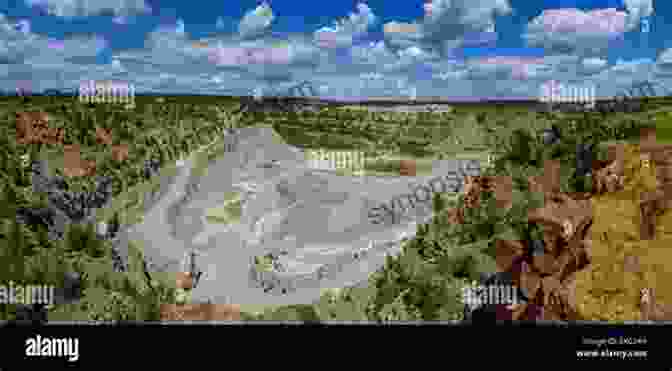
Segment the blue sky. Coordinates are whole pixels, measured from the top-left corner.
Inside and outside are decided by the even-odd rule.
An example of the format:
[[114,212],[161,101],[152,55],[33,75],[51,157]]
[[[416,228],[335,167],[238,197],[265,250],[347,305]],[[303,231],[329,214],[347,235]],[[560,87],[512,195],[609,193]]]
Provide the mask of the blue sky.
[[599,96],[611,96],[635,81],[654,80],[667,84],[672,75],[672,38],[665,38],[672,30],[672,3],[649,0],[502,0],[355,1],[272,0],[266,3],[254,1],[160,0],[5,0],[0,5],[0,88],[14,91],[18,86],[38,91],[53,88],[77,88],[83,80],[121,80],[134,85],[137,92],[250,95],[255,88],[267,94],[282,93],[284,89],[300,81],[310,81],[324,97],[408,96],[413,91],[419,96],[475,99],[499,97],[523,98],[537,96],[541,84],[548,80],[594,85]]

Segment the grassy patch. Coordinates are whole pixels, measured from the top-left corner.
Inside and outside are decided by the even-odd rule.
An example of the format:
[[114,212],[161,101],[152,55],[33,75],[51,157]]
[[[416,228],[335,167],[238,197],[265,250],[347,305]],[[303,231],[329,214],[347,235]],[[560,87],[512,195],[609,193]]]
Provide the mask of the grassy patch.
[[240,198],[240,194],[237,192],[228,192],[225,200],[221,205],[207,210],[206,213],[206,220],[212,223],[229,224],[238,222],[242,214],[242,202]]

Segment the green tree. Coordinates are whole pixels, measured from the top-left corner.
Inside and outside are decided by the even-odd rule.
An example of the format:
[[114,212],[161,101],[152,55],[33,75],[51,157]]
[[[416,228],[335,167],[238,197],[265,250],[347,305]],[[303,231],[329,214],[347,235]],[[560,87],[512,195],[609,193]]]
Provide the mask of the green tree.
[[6,256],[7,264],[5,272],[9,281],[22,282],[25,280],[25,263],[26,241],[25,232],[20,223],[16,219],[12,219],[10,223],[10,229],[7,238],[7,252]]

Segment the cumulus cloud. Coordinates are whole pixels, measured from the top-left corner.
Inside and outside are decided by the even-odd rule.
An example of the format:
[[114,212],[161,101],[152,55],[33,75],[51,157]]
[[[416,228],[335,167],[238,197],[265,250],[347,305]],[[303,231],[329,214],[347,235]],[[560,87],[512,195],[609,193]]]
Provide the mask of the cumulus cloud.
[[439,72],[434,74],[433,78],[440,80],[446,81],[447,80],[458,80],[466,78],[468,76],[468,72],[465,70],[457,70],[455,71],[447,71]]
[[317,30],[314,34],[314,40],[317,45],[323,48],[337,48],[350,47],[355,39],[365,34],[368,30],[376,21],[376,17],[370,8],[365,4],[359,3],[355,12],[350,14],[349,17],[336,21],[334,25],[330,27],[323,27]]
[[547,62],[542,58],[535,58],[511,56],[494,56],[496,57],[476,58],[470,61],[469,66],[469,77],[473,79],[483,80],[494,79],[506,79],[525,80],[536,76],[541,67],[545,67]]
[[512,10],[507,0],[479,0],[473,1],[459,0],[455,1],[449,0],[431,0],[424,3],[424,16],[420,22],[410,23],[391,22],[385,25],[384,34],[391,46],[408,47],[414,42],[422,43],[445,54],[449,53],[452,49],[462,46],[492,44],[498,39],[495,30],[496,16],[510,14]]
[[269,4],[265,2],[252,10],[247,12],[240,21],[238,28],[239,35],[243,38],[249,38],[258,36],[269,28],[275,18],[275,16]]
[[425,15],[423,25],[423,32],[426,37],[437,40],[453,40],[462,39],[467,32],[492,31],[495,23],[494,17],[497,15],[505,15],[510,13],[512,9],[506,0],[483,0],[469,1],[434,0],[424,4]]
[[111,13],[117,16],[128,16],[141,14],[150,12],[151,9],[145,0],[127,0],[123,1],[115,0],[92,0],[84,1],[62,0],[24,0],[27,6],[32,7],[37,7],[45,10],[48,14],[60,17],[68,18],[90,16]]
[[211,58],[216,64],[224,66],[243,66],[251,64],[276,64],[285,65],[290,63],[292,59],[292,51],[290,47],[245,47],[235,46],[229,47],[224,46],[215,48]]
[[350,55],[352,63],[367,65],[378,65],[392,63],[397,57],[386,46],[384,42],[380,41],[378,42],[370,42],[369,44],[357,45],[353,46],[350,51]]
[[175,32],[179,34],[185,34],[185,24],[183,20],[182,19],[178,19],[177,22]]
[[620,59],[613,65],[599,73],[591,76],[591,80],[599,87],[601,87],[603,92],[609,92],[607,95],[613,96],[623,89],[636,82],[651,80],[655,79],[655,62],[647,58],[639,58],[641,59],[626,60]]
[[238,66],[242,67],[254,65],[279,65],[286,66],[292,64],[309,64],[313,63],[318,50],[304,40],[296,39],[294,40],[259,40],[253,43],[232,43],[226,44],[222,42],[218,43],[216,47],[212,48],[209,55],[209,59],[214,63],[221,66]]
[[618,74],[629,75],[635,74],[649,68],[653,65],[654,60],[647,58],[640,58],[627,61],[622,59],[618,59],[615,64],[611,67],[610,72]]
[[19,32],[25,34],[30,34],[31,32],[31,25],[29,21],[27,20],[22,20],[18,22],[17,21],[15,29]]
[[526,32],[524,36],[529,46],[542,47],[550,51],[563,53],[574,52],[584,55],[601,53],[611,46],[614,41],[620,40],[624,33],[633,30],[640,22],[642,17],[648,17],[653,13],[652,0],[625,0],[627,12],[617,10],[616,8],[598,9],[586,11],[574,8],[545,10],[528,24]]
[[608,62],[604,59],[600,58],[586,58],[581,61],[582,72],[587,74],[591,74],[596,73],[604,69],[608,66]]
[[634,28],[638,26],[642,18],[650,17],[654,12],[653,4],[653,0],[623,0],[625,6],[628,11],[628,28],[630,29]]
[[[36,88],[57,87],[67,80],[76,85],[82,79],[109,79],[132,81],[138,92],[233,94],[250,94],[253,87],[262,86],[265,90],[278,92],[303,80],[311,81],[321,94],[332,97],[381,96],[407,95],[414,87],[419,96],[486,97],[509,95],[535,97],[539,82],[547,80],[595,82],[605,91],[616,91],[619,86],[653,76],[672,77],[672,51],[663,51],[656,61],[642,60],[619,61],[612,66],[602,57],[584,51],[602,50],[653,12],[649,0],[625,0],[627,12],[608,9],[586,12],[573,9],[546,11],[531,22],[525,35],[530,46],[541,46],[553,52],[544,57],[497,56],[468,59],[448,52],[459,47],[489,45],[497,42],[496,17],[512,12],[507,0],[432,0],[425,3],[423,17],[411,23],[390,22],[383,25],[384,40],[368,43],[367,34],[378,18],[366,4],[358,4],[354,12],[330,26],[307,34],[291,34],[283,37],[267,32],[275,18],[267,2],[244,14],[234,32],[196,40],[189,35],[182,19],[171,25],[163,25],[148,34],[144,47],[116,53],[109,64],[97,64],[94,57],[107,47],[107,41],[97,37],[81,37],[59,40],[34,34],[28,21],[9,22],[0,14],[0,83],[5,86],[32,79]],[[66,7],[54,11],[64,15],[86,14]],[[217,30],[227,28],[224,17],[217,17]],[[34,4],[58,2],[31,0]],[[131,15],[116,15],[122,20]]]
[[421,26],[417,23],[393,22],[395,21],[386,23],[383,27],[383,31],[387,42],[392,47],[405,48],[417,45],[422,40],[423,36]]
[[656,67],[655,65],[657,75],[662,76],[672,76],[672,49],[666,49],[659,55],[656,61]]
[[410,47],[403,49],[397,51],[395,60],[391,62],[382,65],[382,69],[387,72],[400,72],[428,75],[425,77],[431,77],[432,71],[428,71],[429,68],[425,62],[433,60],[438,60],[439,56],[430,51],[424,50],[416,46],[410,46]]

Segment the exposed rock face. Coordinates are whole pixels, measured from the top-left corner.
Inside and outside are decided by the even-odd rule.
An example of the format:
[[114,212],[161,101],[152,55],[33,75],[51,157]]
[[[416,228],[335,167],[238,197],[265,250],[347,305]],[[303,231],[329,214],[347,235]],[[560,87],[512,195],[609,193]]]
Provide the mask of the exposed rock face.
[[56,128],[49,125],[50,118],[48,114],[44,112],[18,112],[16,115],[16,123],[17,143],[22,144],[54,144],[62,142],[65,133],[63,128]]
[[[672,279],[669,268],[663,265],[669,258],[664,247],[671,245],[670,233],[664,228],[672,223],[672,147],[655,142],[655,131],[645,129],[639,146],[623,145],[610,145],[607,161],[592,161],[593,186],[590,192],[567,194],[560,192],[559,163],[546,162],[544,176],[529,178],[530,190],[544,194],[544,206],[529,212],[528,221],[542,227],[544,237],[539,241],[496,241],[496,260],[499,271],[511,274],[513,283],[520,288],[520,295],[525,301],[509,311],[509,316],[502,316],[502,308],[495,310],[490,318],[521,320],[599,320],[616,321],[646,319],[651,320],[672,320],[672,292],[656,282],[666,282]],[[477,206],[482,192],[489,190],[479,181],[468,187],[469,207]],[[463,222],[464,210],[451,210],[450,215],[454,222]],[[483,313],[471,319],[486,318]]]
[[232,304],[221,304],[200,303],[196,304],[161,304],[161,320],[166,322],[181,321],[241,321],[241,311],[239,306]]

